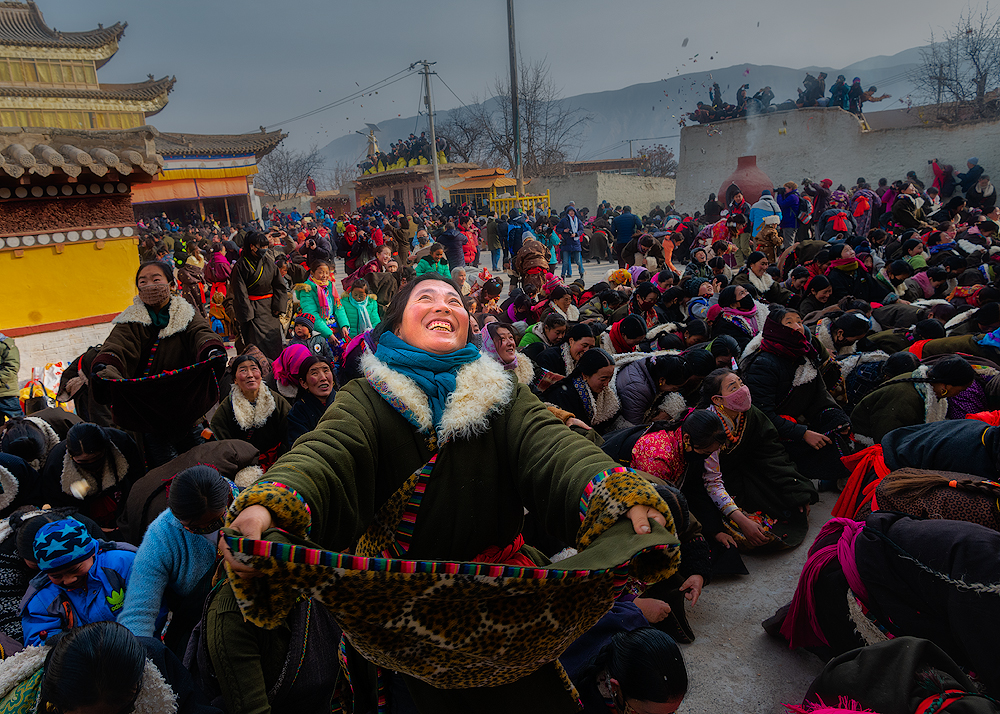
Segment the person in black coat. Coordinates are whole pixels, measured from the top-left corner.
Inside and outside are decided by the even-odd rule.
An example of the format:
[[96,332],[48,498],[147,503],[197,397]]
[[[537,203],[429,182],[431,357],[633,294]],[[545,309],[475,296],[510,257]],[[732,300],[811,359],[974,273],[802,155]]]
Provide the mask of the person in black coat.
[[454,222],[450,221],[445,225],[445,231],[436,237],[436,242],[440,243],[445,249],[445,253],[448,266],[452,269],[465,266],[464,251],[464,246],[468,239],[465,235],[456,229]]
[[336,397],[336,385],[332,369],[329,363],[314,355],[310,355],[301,364],[298,376],[300,387],[298,398],[291,408],[287,417],[288,431],[288,443],[292,444],[302,435],[313,430]]
[[92,519],[108,532],[110,540],[117,528],[117,518],[127,501],[132,485],[146,473],[145,465],[135,441],[124,431],[82,422],[71,428],[66,439],[51,450],[41,472],[41,492],[46,502],[58,506],[76,506],[83,515]]
[[894,302],[895,294],[889,291],[872,276],[857,259],[853,248],[847,244],[832,244],[829,249],[832,260],[827,275],[833,290],[832,300],[836,302],[848,296],[868,302]]

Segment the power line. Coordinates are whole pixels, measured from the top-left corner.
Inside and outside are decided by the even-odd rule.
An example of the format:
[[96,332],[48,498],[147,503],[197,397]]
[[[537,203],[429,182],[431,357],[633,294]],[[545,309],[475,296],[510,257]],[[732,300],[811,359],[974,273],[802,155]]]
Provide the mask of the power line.
[[[412,71],[412,67],[408,67],[386,78],[335,101],[291,118],[265,126],[264,129],[270,129],[297,121],[341,105],[359,98],[372,91],[378,90],[391,85],[417,73]],[[398,76],[405,73],[409,73],[401,77]]]
[[439,73],[434,73],[444,85],[448,90],[460,103],[465,109],[467,106],[461,99],[450,87],[442,78]]

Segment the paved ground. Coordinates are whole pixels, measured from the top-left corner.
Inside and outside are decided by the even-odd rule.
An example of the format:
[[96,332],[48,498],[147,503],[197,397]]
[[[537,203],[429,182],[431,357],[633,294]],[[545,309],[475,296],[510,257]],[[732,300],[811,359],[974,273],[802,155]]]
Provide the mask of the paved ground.
[[682,648],[689,676],[689,693],[678,712],[689,714],[787,714],[781,703],[799,703],[810,683],[822,669],[823,664],[816,656],[803,651],[790,651],[785,644],[766,635],[759,624],[780,607],[790,601],[812,540],[829,517],[837,494],[822,493],[820,502],[812,507],[809,532],[804,543],[794,551],[763,555],[743,555],[750,575],[721,578],[704,589],[698,604],[688,610],[688,617],[696,636],[695,642]]

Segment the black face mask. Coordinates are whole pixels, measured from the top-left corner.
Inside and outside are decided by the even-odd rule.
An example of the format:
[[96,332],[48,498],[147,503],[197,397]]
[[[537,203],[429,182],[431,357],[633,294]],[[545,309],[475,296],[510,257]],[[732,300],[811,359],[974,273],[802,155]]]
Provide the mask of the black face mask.
[[741,310],[748,311],[754,307],[754,301],[752,296],[748,294],[741,299],[738,303]]

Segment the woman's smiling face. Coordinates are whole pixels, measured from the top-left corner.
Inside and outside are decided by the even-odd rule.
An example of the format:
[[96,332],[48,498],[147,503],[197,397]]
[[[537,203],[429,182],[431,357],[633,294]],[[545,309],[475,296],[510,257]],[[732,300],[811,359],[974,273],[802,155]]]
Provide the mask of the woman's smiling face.
[[417,285],[409,297],[397,334],[406,344],[437,354],[446,354],[459,350],[467,344],[469,331],[469,315],[460,296],[449,284],[438,280],[426,280]]

